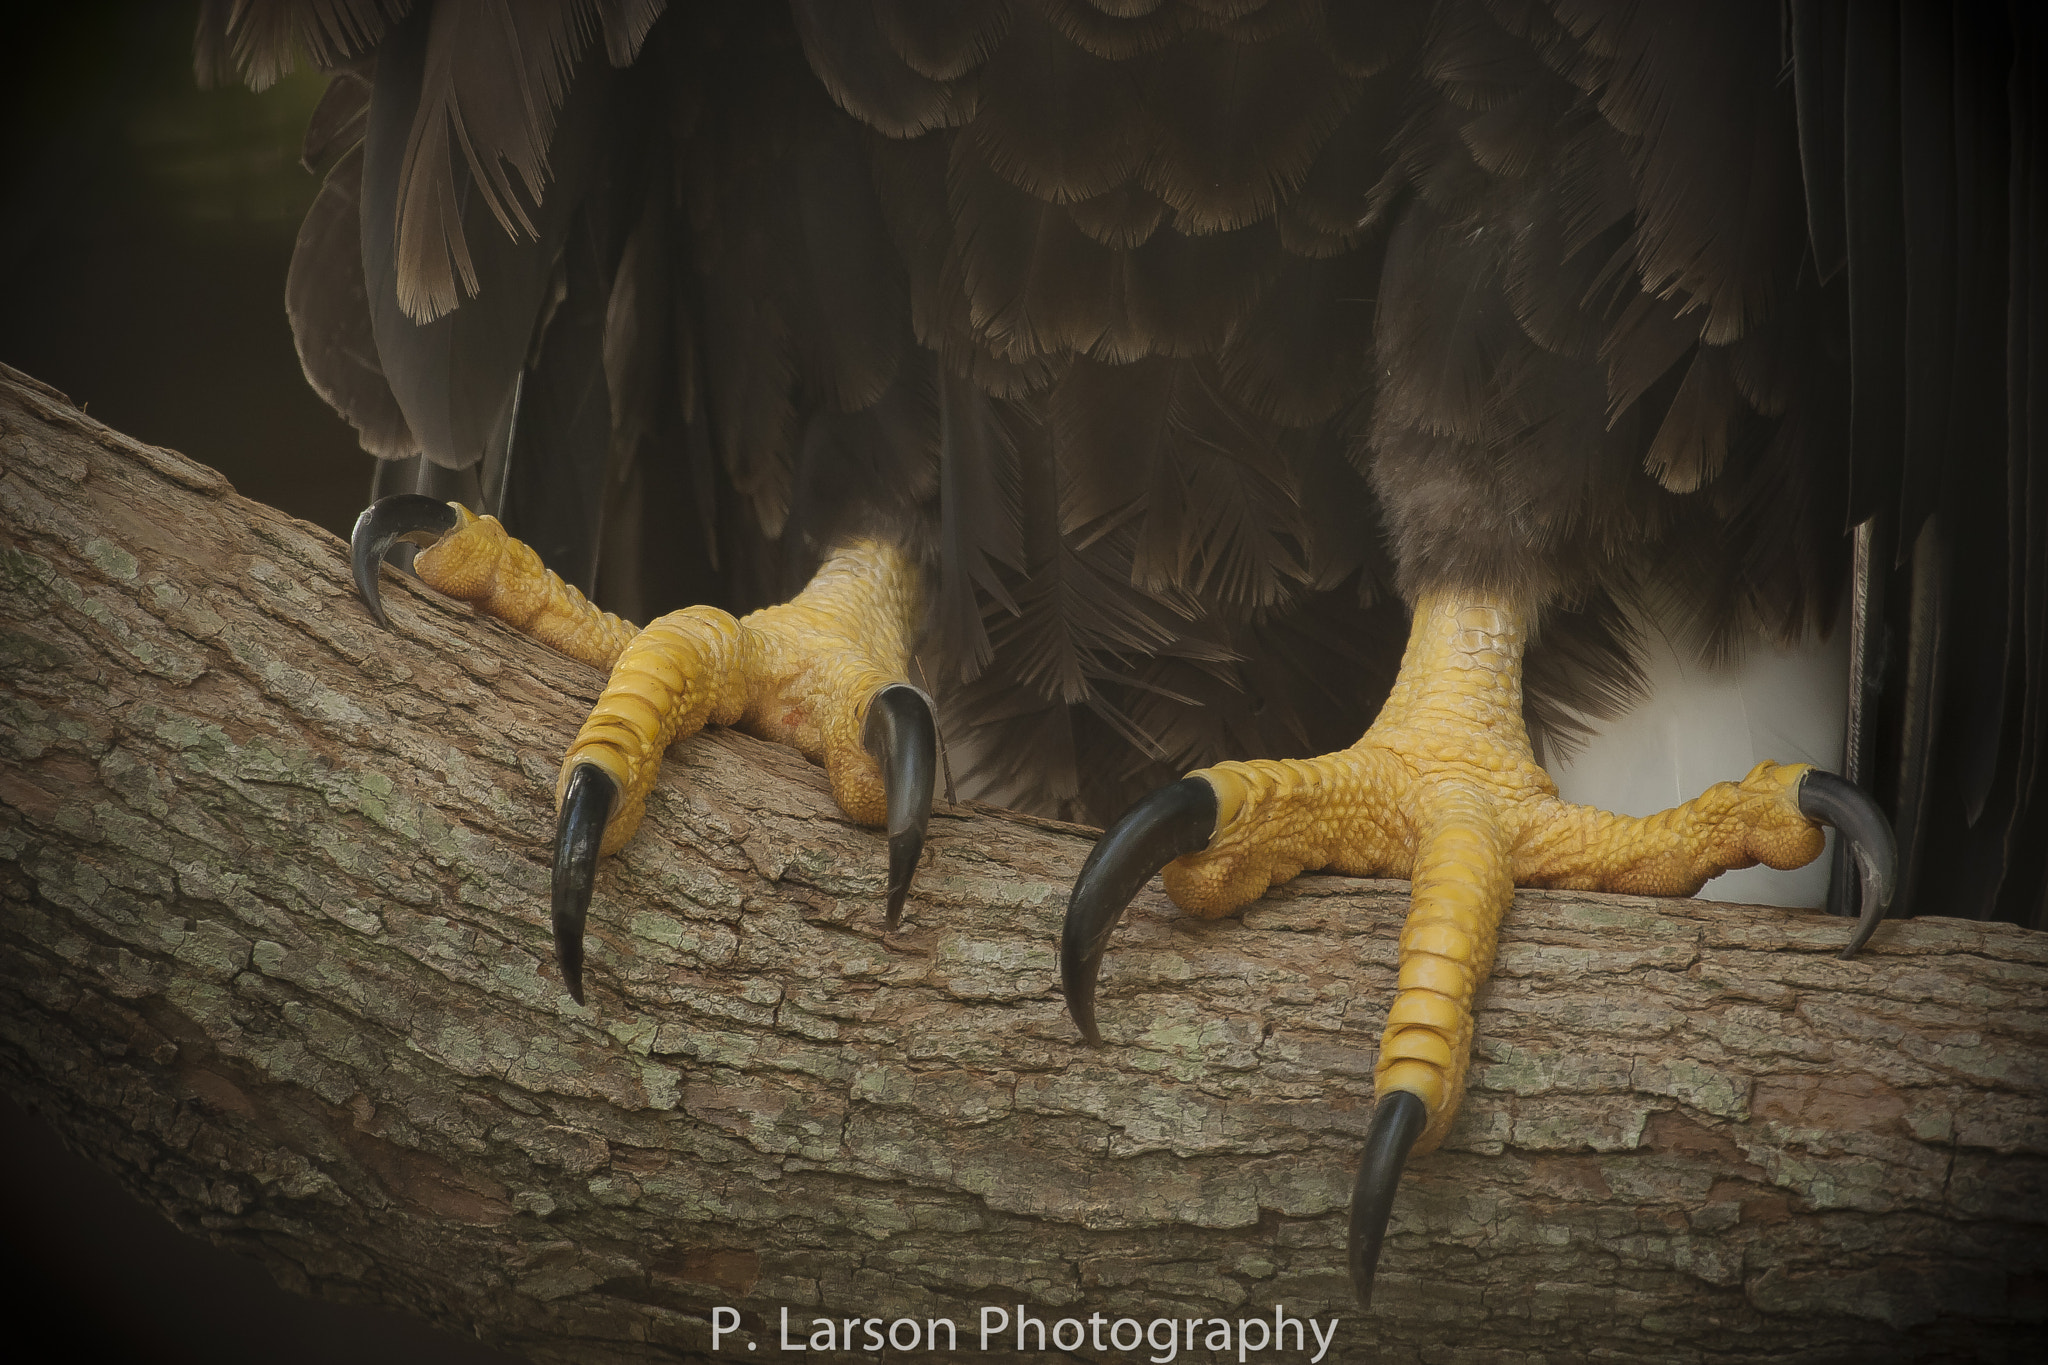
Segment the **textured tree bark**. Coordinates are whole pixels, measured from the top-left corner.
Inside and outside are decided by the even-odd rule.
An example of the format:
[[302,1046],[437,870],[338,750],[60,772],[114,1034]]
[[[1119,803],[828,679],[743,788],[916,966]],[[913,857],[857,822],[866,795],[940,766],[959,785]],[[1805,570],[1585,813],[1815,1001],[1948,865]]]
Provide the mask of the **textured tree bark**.
[[1859,961],[1835,961],[1846,926],[1807,914],[1631,897],[1522,893],[1509,915],[1493,983],[1480,996],[1474,1085],[1447,1148],[1414,1164],[1399,1200],[1372,1316],[1354,1310],[1343,1268],[1345,1212],[1406,893],[1403,884],[1305,877],[1228,922],[1190,921],[1148,890],[1125,922],[1104,973],[1105,1050],[1082,1050],[1057,996],[1054,939],[1089,832],[974,806],[942,807],[902,932],[882,930],[883,840],[837,815],[821,772],[790,753],[722,732],[679,744],[637,839],[599,875],[585,1009],[567,1000],[552,965],[544,905],[557,758],[602,679],[413,586],[388,582],[389,634],[356,606],[334,538],[239,497],[206,468],[110,432],[31,380],[0,370],[0,703],[5,712],[0,785],[0,1068],[9,1089],[186,1229],[260,1257],[290,1286],[402,1307],[546,1361],[674,1359],[708,1351],[714,1306],[741,1315],[720,1350],[744,1360],[782,1351],[781,1309],[807,1345],[815,1318],[952,1319],[975,1355],[983,1306],[1058,1318],[1342,1318],[1328,1360],[1901,1359],[1944,1353],[2020,1356],[2048,1306],[2048,936],[1952,920],[1888,924]]

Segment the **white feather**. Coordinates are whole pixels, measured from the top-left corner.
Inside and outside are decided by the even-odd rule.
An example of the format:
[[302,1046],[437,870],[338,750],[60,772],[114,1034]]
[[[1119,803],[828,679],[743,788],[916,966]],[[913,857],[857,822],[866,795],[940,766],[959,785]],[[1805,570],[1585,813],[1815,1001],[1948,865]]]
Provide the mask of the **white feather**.
[[[1644,703],[1603,728],[1577,757],[1547,765],[1564,799],[1641,817],[1689,800],[1717,781],[1738,780],[1759,761],[1804,762],[1835,772],[1842,771],[1849,657],[1846,629],[1789,651],[1758,644],[1733,666],[1709,667],[1654,622],[1645,629],[1645,670],[1652,690]],[[1708,882],[1699,894],[1704,898],[1752,904],[1817,907],[1825,903],[1831,859],[1826,853],[1804,868],[1786,873],[1761,866],[1729,872]]]

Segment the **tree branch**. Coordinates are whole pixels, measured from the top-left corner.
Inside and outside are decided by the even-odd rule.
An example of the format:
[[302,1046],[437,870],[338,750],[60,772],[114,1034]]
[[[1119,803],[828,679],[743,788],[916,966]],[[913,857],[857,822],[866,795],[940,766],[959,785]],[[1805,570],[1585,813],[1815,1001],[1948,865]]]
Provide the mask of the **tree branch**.
[[1220,924],[1182,918],[1149,890],[1121,929],[1104,972],[1105,1050],[1083,1050],[1057,996],[1054,940],[1089,832],[971,805],[940,809],[902,933],[883,933],[884,841],[837,816],[821,772],[791,753],[723,732],[679,744],[634,843],[602,871],[592,912],[589,1009],[571,1004],[554,975],[544,906],[557,759],[603,680],[412,585],[386,584],[394,631],[379,631],[353,600],[342,547],[324,532],[237,497],[215,473],[107,430],[31,380],[0,370],[0,528],[3,532],[0,1063],[8,1088],[184,1227],[260,1257],[291,1286],[397,1306],[550,1361],[672,1358],[709,1349],[711,1308],[734,1306],[762,1351],[816,1316],[955,1318],[971,1351],[980,1307],[1030,1304],[1041,1317],[1343,1317],[1331,1359],[1413,1358],[1430,1345],[1470,1356],[1889,1359],[2025,1337],[2048,1300],[2048,939],[2013,927],[1931,919],[1885,926],[1861,960],[1834,960],[1847,926],[1814,915],[1632,897],[1523,892],[1509,914],[1493,982],[1480,996],[1474,1086],[1446,1149],[1414,1163],[1396,1208],[1373,1315],[1356,1314],[1342,1266],[1346,1211],[1406,886],[1309,876]]

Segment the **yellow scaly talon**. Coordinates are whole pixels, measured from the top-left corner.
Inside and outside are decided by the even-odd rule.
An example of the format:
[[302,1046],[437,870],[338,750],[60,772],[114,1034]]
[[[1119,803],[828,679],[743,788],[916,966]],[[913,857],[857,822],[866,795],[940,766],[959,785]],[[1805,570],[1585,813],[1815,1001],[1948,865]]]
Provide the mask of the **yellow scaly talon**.
[[446,595],[472,603],[478,610],[510,625],[560,653],[599,668],[610,669],[639,630],[633,623],[598,608],[544,565],[535,550],[510,536],[494,516],[478,516],[459,504],[450,503],[456,514],[456,528],[417,555],[413,569],[423,582]]
[[[553,918],[565,985],[580,1002],[581,940],[597,857],[618,851],[636,830],[665,751],[673,741],[711,722],[738,725],[759,737],[791,746],[825,766],[838,805],[857,822],[890,826],[889,919],[894,924],[920,853],[933,778],[930,705],[906,682],[912,635],[920,608],[916,567],[898,547],[862,539],[833,552],[797,598],[738,619],[711,607],[693,607],[664,616],[634,638],[621,654],[603,693],[565,757],[560,776]],[[888,739],[871,747],[870,711],[890,695]],[[588,826],[602,820],[601,838]]]
[[[1085,1036],[1095,1041],[1093,988],[1108,935],[1124,905],[1153,868],[1160,868],[1169,897],[1192,914],[1218,917],[1308,868],[1411,879],[1411,911],[1401,938],[1399,977],[1375,1069],[1376,1112],[1367,1166],[1354,1200],[1353,1271],[1362,1300],[1367,1294],[1395,1179],[1408,1152],[1434,1149],[1457,1116],[1471,1047],[1473,1000],[1492,968],[1498,926],[1517,885],[1691,896],[1713,875],[1760,861],[1782,869],[1804,865],[1824,847],[1820,824],[1855,819],[1859,846],[1889,841],[1881,820],[1843,807],[1845,784],[1800,765],[1759,764],[1741,783],[1721,783],[1682,806],[1640,820],[1565,802],[1534,757],[1522,718],[1521,667],[1528,611],[1499,594],[1437,592],[1419,600],[1399,676],[1377,720],[1351,749],[1308,760],[1234,761],[1199,771],[1147,799],[1108,832],[1075,884],[1062,946],[1062,971],[1070,1007]],[[1888,899],[1885,853],[1864,851],[1868,907],[1858,944]],[[1809,791],[1816,776],[1836,785]]]
[[889,837],[888,918],[895,925],[920,856],[936,766],[935,728],[928,699],[907,681],[912,639],[921,611],[917,565],[898,547],[868,538],[834,550],[797,598],[738,619],[714,607],[696,606],[666,615],[643,630],[593,605],[491,517],[409,493],[381,500],[361,514],[351,541],[355,579],[367,607],[384,624],[378,591],[381,557],[399,539],[427,542],[413,565],[421,580],[571,657],[611,671],[608,684],[564,758],[559,783],[552,916],[564,984],[580,1003],[581,940],[597,859],[620,849],[636,831],[668,744],[710,723],[737,724],[764,739],[792,746],[825,767],[839,807],[860,824],[887,825]]

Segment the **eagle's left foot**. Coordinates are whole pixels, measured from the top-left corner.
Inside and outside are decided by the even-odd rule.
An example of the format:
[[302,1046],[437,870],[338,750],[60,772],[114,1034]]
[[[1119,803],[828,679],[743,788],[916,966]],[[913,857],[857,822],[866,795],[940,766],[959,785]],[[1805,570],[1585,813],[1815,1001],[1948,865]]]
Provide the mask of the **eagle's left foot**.
[[761,738],[788,745],[825,766],[836,803],[855,822],[886,826],[890,843],[887,922],[896,925],[921,853],[937,765],[934,721],[928,699],[905,679],[918,606],[916,567],[900,549],[880,541],[858,540],[834,550],[798,597],[738,619],[713,607],[689,607],[654,621],[631,642],[561,765],[552,915],[565,984],[580,999],[581,940],[597,859],[622,847],[636,829],[668,744],[710,722],[739,726]]
[[598,609],[544,567],[533,550],[509,536],[495,519],[415,494],[383,499],[362,514],[352,539],[356,583],[374,617],[384,622],[378,590],[381,555],[399,538],[427,543],[413,566],[422,580],[566,654],[610,671],[610,680],[564,759],[558,784],[551,915],[564,986],[581,1003],[582,940],[598,859],[621,848],[637,828],[668,745],[711,722],[740,725],[759,737],[792,746],[825,767],[840,809],[859,823],[886,826],[889,846],[888,923],[896,924],[921,855],[937,765],[935,726],[928,698],[905,680],[918,612],[918,567],[899,547],[858,539],[835,549],[798,597],[740,618],[703,605],[670,613],[643,630]]
[[1069,1008],[1088,1041],[1098,1043],[1093,994],[1107,940],[1130,897],[1162,864],[1166,891],[1178,906],[1200,916],[1221,916],[1306,869],[1411,879],[1411,911],[1402,935],[1399,976],[1375,1071],[1377,1105],[1353,1202],[1350,1263],[1361,1303],[1366,1302],[1397,1177],[1411,1149],[1426,1152],[1440,1142],[1459,1106],[1472,1035],[1471,1003],[1493,964],[1496,928],[1516,885],[1689,896],[1720,872],[1761,862],[1780,869],[1802,866],[1823,849],[1822,823],[1840,826],[1857,853],[1864,880],[1863,915],[1844,957],[1866,940],[1889,902],[1894,858],[1890,830],[1871,799],[1837,777],[1800,765],[1759,764],[1741,783],[1719,783],[1694,801],[1644,819],[1564,803],[1531,752],[1522,718],[1520,674],[1526,615],[1506,600],[1482,594],[1436,594],[1419,602],[1401,673],[1378,719],[1353,748],[1311,760],[1231,762],[1196,772],[1148,797],[1106,832],[1076,882],[1063,933],[1061,968]]

